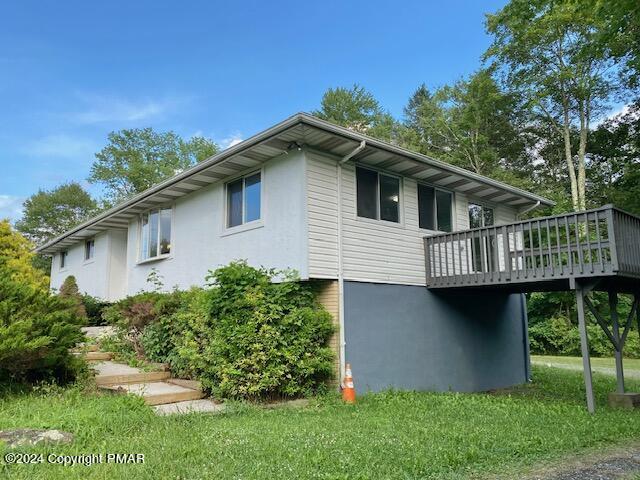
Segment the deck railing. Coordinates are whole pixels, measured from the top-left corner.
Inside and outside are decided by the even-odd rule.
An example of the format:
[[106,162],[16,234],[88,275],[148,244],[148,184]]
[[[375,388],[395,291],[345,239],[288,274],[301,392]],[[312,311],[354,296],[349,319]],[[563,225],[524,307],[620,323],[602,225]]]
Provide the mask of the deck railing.
[[592,210],[526,220],[513,223],[425,237],[426,282],[428,287],[450,287],[529,282],[617,274],[640,277],[640,218],[610,206]]

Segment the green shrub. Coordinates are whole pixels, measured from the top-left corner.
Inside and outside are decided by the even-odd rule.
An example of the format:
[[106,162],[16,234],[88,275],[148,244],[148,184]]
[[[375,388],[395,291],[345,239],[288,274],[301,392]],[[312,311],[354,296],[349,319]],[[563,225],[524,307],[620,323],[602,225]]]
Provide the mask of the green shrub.
[[103,311],[113,304],[87,294],[83,294],[82,297],[82,302],[86,312],[87,320],[87,324],[91,326],[99,326],[106,325],[106,321],[103,317]]
[[[0,382],[15,381],[57,380],[64,381],[73,379],[83,363],[68,352],[83,338],[80,328],[84,320],[77,315],[77,306],[72,300],[51,294],[43,283],[39,272],[31,271],[30,253],[24,240],[8,226],[8,222],[0,222]],[[11,244],[14,248],[8,248]]]
[[[194,369],[205,387],[219,397],[232,398],[259,399],[308,395],[321,389],[332,375],[334,354],[327,344],[333,330],[331,315],[316,303],[311,287],[307,284],[295,281],[285,272],[252,268],[244,262],[235,262],[210,274],[213,288],[205,291],[204,298],[208,316],[195,315],[187,319],[188,328],[181,340],[180,354]],[[284,281],[276,284],[270,280],[276,275],[284,275]]]
[[77,316],[86,319],[87,315],[85,307],[82,300],[82,295],[80,294],[77,282],[74,276],[71,275],[66,277],[59,290],[58,295],[63,298],[67,299]]
[[[537,323],[529,328],[531,354],[574,356],[581,356],[581,347],[578,327],[561,318],[554,317]],[[587,330],[589,341],[590,353],[595,356],[602,357],[609,357],[614,355],[614,348],[610,341],[599,325],[588,323]],[[640,343],[637,330],[629,332],[623,352],[628,358],[640,358]]]

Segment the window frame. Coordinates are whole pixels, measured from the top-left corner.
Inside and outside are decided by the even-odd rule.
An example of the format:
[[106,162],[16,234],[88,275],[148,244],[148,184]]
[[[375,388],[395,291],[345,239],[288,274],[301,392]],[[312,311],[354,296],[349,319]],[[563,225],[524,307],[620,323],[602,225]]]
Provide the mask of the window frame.
[[[175,249],[174,236],[174,225],[175,209],[173,204],[149,209],[143,212],[140,212],[138,216],[138,230],[137,241],[136,264],[143,264],[170,258],[172,258]],[[146,258],[142,258],[143,238],[143,215],[149,215],[153,212],[157,212],[159,216],[158,221],[157,246],[157,251],[160,252],[161,229],[160,212],[164,210],[170,210],[170,230],[169,241],[170,249],[169,253],[162,254],[158,253],[155,256]]]
[[69,251],[67,250],[62,250],[60,253],[59,266],[59,270],[62,271],[67,269],[68,267],[68,255]]
[[[477,201],[473,199],[469,199],[467,202],[467,218],[469,218],[469,229],[482,228],[496,226],[496,208],[494,205],[485,203],[480,201]],[[481,207],[481,215],[482,225],[479,227],[471,227],[471,224],[469,216],[469,208],[472,204],[476,206]],[[492,211],[493,221],[493,225],[485,225],[485,209],[488,209]]]
[[[223,224],[223,236],[234,233],[260,227],[264,225],[265,209],[264,168],[250,170],[245,173],[238,175],[224,183],[223,194],[224,207],[222,220]],[[260,209],[258,218],[250,221],[246,221],[247,207],[246,196],[246,179],[259,174],[260,176]],[[230,207],[228,186],[242,179],[242,188],[241,192],[242,204],[242,222],[237,225],[229,226],[229,213]]]
[[[356,219],[360,221],[381,223],[392,226],[404,226],[404,214],[403,210],[404,204],[403,200],[404,190],[403,182],[404,178],[400,175],[371,167],[367,165],[356,163],[354,173],[355,213]],[[372,172],[377,173],[376,186],[376,218],[362,216],[358,215],[357,170],[358,168]],[[398,179],[398,221],[386,220],[381,218],[380,175]]]
[[[90,263],[94,261],[95,257],[95,238],[96,237],[85,240],[84,245],[84,263]],[[92,243],[92,247],[90,249],[89,246],[90,243]],[[89,257],[88,254],[90,251],[91,255]]]
[[[428,232],[441,233],[450,233],[456,231],[455,213],[456,205],[456,196],[455,191],[421,181],[417,181],[416,192],[416,198],[418,213],[418,229]],[[420,208],[419,195],[418,191],[420,186],[426,187],[434,189],[433,204],[434,223],[436,228],[437,229],[433,230],[426,228],[420,226]],[[436,191],[440,191],[451,195],[451,216],[450,220],[451,224],[451,231],[449,232],[438,229],[438,221],[437,198]]]

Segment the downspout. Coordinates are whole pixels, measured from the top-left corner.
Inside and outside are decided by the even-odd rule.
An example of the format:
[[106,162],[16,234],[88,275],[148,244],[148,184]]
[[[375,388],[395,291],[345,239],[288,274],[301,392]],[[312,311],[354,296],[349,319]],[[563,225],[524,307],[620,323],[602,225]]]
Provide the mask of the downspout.
[[338,265],[339,310],[339,347],[340,379],[340,385],[342,385],[345,369],[345,356],[346,344],[344,314],[344,285],[343,262],[343,232],[342,209],[342,165],[351,159],[366,147],[366,143],[363,139],[355,149],[338,161],[337,166],[337,214],[338,218],[337,225]]
[[518,216],[520,220],[522,216],[531,211],[537,208],[541,205],[541,201],[539,199],[534,205],[523,210],[519,212],[518,212],[517,216]]

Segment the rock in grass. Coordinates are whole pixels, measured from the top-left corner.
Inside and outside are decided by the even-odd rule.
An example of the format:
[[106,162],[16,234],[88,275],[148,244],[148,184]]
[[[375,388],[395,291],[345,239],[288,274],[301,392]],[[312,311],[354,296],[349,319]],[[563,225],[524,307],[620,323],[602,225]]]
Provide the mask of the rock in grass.
[[38,429],[16,429],[12,430],[6,430],[0,431],[0,441],[4,441],[9,448],[13,448],[23,446],[33,446],[42,443],[67,444],[73,442],[73,434],[55,429],[50,430]]

